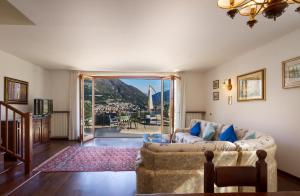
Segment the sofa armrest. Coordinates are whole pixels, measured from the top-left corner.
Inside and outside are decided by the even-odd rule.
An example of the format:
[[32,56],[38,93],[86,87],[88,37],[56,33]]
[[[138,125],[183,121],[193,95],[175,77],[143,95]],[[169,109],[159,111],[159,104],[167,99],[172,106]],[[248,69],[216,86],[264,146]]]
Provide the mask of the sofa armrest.
[[267,135],[263,135],[256,139],[243,140],[239,140],[235,142],[234,142],[238,147],[239,150],[250,151],[254,151],[262,149],[264,149],[264,150],[273,146],[276,145],[274,140],[273,137]]
[[176,135],[176,133],[181,132],[186,133],[190,132],[190,128],[176,128],[175,130],[171,135],[171,140],[174,141],[175,141]]

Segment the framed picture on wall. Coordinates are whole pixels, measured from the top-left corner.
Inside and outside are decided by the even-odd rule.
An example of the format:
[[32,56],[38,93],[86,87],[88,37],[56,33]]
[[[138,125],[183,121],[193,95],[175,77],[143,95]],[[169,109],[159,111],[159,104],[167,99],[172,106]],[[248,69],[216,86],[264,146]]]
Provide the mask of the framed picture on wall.
[[213,83],[213,89],[219,89],[219,80],[214,80]]
[[213,100],[215,101],[219,100],[219,92],[213,92]]
[[237,77],[237,101],[248,101],[261,100],[265,100],[266,98],[265,94],[266,90],[266,86],[265,79],[266,69],[263,69],[238,76]]
[[28,82],[23,81],[7,77],[5,77],[4,80],[4,101],[9,104],[28,104]]
[[282,82],[283,88],[291,88],[300,87],[300,57],[296,57],[298,58],[295,58],[285,61],[282,62],[282,75],[283,79]]

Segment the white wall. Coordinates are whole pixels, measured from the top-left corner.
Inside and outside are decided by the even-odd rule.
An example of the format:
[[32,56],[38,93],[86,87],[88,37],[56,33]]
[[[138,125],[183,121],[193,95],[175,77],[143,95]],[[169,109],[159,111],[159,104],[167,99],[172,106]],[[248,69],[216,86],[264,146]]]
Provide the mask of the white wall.
[[[235,59],[229,62],[219,66],[209,71],[205,75],[205,84],[208,94],[206,102],[206,108],[208,120],[224,123],[232,123],[240,127],[254,129],[271,134],[275,139],[278,146],[277,157],[278,165],[279,169],[283,170],[296,176],[300,177],[300,156],[298,156],[300,149],[300,88],[286,89],[282,88],[281,62],[285,60],[300,56],[300,29],[297,30],[254,50]],[[266,68],[266,101],[236,102],[236,76],[249,72],[257,70],[262,68]],[[233,99],[233,105],[228,105],[227,102],[225,90],[220,88],[220,101],[212,101],[212,81],[217,79],[221,81],[229,78],[233,79],[233,87],[232,91]]]
[[48,88],[48,71],[38,66],[32,64],[24,60],[4,52],[0,51],[0,100],[4,100],[4,78],[5,76],[29,82],[29,101],[28,105],[13,105],[24,112],[33,112],[33,98],[48,98],[50,94]]
[[70,75],[70,71],[58,70],[53,70],[49,71],[49,77],[51,85],[50,84],[49,89],[51,93],[51,99],[53,99],[54,112],[55,111],[69,111],[69,93],[70,88],[69,85]]
[[185,76],[186,96],[186,111],[203,111],[205,110],[206,98],[206,92],[204,91],[205,87],[204,84],[205,86],[204,74],[200,72],[190,71],[189,72],[185,72]]

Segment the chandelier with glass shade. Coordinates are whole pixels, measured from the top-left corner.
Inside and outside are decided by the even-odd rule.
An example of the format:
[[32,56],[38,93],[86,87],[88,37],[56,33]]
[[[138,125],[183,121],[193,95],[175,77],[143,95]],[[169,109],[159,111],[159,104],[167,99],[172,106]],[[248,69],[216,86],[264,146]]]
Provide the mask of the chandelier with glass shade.
[[[237,13],[238,13],[243,16],[247,16],[249,19],[247,23],[247,25],[251,27],[251,28],[258,22],[255,18],[258,14],[262,14],[267,18],[276,20],[276,18],[282,15],[290,4],[300,4],[300,0],[218,0],[218,6],[221,8],[226,9],[228,10],[227,14],[233,19]],[[295,11],[299,13],[300,13],[300,5]]]

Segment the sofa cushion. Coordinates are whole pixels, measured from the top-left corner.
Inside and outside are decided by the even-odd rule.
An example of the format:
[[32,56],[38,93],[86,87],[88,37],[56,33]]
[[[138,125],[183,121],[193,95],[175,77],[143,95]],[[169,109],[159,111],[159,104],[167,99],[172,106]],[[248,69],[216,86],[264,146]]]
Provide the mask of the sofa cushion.
[[[248,131],[248,129],[241,128],[235,127],[234,126],[234,130],[238,140],[242,140],[245,135]],[[231,124],[229,125],[225,125],[223,126],[221,131],[220,134],[222,133],[231,126]]]
[[200,137],[190,135],[189,133],[177,132],[175,135],[175,142],[178,143],[183,143],[190,144],[203,141],[204,140]]
[[200,152],[201,150],[198,145],[194,144],[190,144],[174,143],[167,144],[151,143],[144,143],[144,148],[145,148],[153,152]]
[[196,122],[200,122],[201,126],[201,130],[202,130],[199,136],[202,137],[203,137],[203,130],[205,130],[206,126],[210,123],[211,123],[216,127],[216,131],[214,135],[213,140],[219,140],[219,134],[221,133],[222,129],[224,126],[224,124],[217,123],[204,120],[198,119],[192,119],[190,123],[190,127],[192,127]]
[[190,125],[191,128],[196,122],[200,122],[202,132],[200,133],[200,137],[202,137],[203,130],[204,130],[208,123],[211,123],[209,121],[198,119],[192,119]]
[[234,130],[233,125],[232,125],[228,127],[225,131],[221,133],[219,137],[220,141],[229,141],[233,143],[233,142],[237,141],[237,137]]
[[266,149],[271,147],[275,145],[276,145],[274,140],[271,136],[265,135],[263,135],[256,138],[257,139],[240,140],[235,142],[238,148],[238,150],[250,151],[262,149]]
[[183,143],[183,140],[185,135],[191,135],[189,133],[183,132],[177,132],[175,135],[175,142],[178,143]]
[[199,136],[201,131],[201,127],[200,122],[196,122],[191,128],[190,130],[190,134],[194,136]]
[[244,136],[248,133],[248,129],[238,128],[239,127],[234,127],[234,130],[236,134],[238,140],[240,140],[244,138]]
[[214,136],[216,131],[216,127],[214,126],[212,125],[214,124],[209,123],[206,127],[204,131],[203,132],[203,137],[202,135],[203,140],[208,141],[212,140]]
[[221,133],[222,129],[224,126],[224,124],[223,124],[212,122],[215,127],[216,127],[216,131],[213,138],[214,141],[218,141],[219,139],[219,134]]
[[226,141],[210,141],[207,143],[213,143],[215,148],[214,150],[217,151],[235,151],[237,150],[237,146],[234,143]]
[[[200,126],[202,131],[203,130],[204,130],[206,125],[206,121],[205,120],[197,119],[192,119],[190,123],[190,127],[189,125],[190,129],[195,123],[199,122],[201,126]],[[201,131],[199,136],[201,137],[202,136],[202,132]]]
[[222,141],[204,141],[202,142],[197,142],[193,144],[173,143],[166,144],[152,143],[144,143],[144,148],[154,152],[204,152],[208,150],[215,151],[236,151],[237,149],[235,144],[230,142]]
[[192,144],[198,142],[204,141],[203,140],[201,137],[195,136],[188,134],[186,135],[184,135],[183,138],[183,142],[181,143]]

